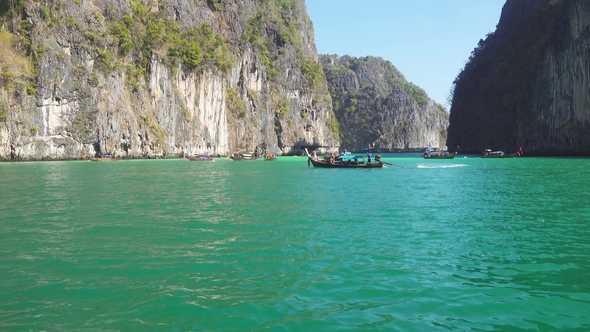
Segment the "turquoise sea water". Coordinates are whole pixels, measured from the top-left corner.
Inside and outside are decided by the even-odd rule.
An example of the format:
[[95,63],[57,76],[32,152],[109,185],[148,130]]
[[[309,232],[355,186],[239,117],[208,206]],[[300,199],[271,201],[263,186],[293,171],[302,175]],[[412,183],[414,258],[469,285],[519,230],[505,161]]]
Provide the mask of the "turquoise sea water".
[[590,160],[581,158],[544,158],[424,160],[411,155],[386,155],[384,160],[394,164],[385,169],[354,170],[314,169],[301,157],[280,157],[275,161],[241,161],[188,162],[183,160],[134,160],[107,163],[71,162],[0,163],[0,331],[358,331],[590,331]]

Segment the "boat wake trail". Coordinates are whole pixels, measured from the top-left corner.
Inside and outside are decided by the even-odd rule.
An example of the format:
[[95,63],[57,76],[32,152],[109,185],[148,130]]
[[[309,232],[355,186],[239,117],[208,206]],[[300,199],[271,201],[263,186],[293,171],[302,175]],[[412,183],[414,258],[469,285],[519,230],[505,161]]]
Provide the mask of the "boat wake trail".
[[444,165],[424,165],[422,164],[417,166],[419,168],[432,169],[449,168],[466,167],[469,165],[463,164]]

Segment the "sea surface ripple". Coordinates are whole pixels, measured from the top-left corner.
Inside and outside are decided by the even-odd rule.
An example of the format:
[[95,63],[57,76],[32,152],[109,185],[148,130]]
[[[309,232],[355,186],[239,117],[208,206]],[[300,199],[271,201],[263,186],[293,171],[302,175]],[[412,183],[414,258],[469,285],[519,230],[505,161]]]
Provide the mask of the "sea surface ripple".
[[384,330],[393,331],[590,331],[590,176],[589,158],[543,158],[423,160],[414,156],[390,154],[382,159],[390,163],[386,169],[320,169],[308,167],[306,157],[280,157],[273,162],[218,159],[213,162],[188,162],[181,159],[157,160],[131,160],[107,163],[67,162],[0,163],[0,331],[260,331]]

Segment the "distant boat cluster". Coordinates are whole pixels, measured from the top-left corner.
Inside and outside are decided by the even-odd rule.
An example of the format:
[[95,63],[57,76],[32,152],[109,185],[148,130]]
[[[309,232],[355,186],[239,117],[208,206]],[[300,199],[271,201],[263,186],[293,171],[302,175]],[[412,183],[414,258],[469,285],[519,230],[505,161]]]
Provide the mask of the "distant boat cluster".
[[[383,168],[386,164],[391,165],[395,165],[381,160],[381,155],[377,154],[373,160],[371,150],[371,145],[363,154],[354,154],[346,150],[339,153],[334,153],[329,150],[324,154],[323,158],[319,158],[315,150],[311,155],[306,147],[303,152],[308,158],[308,166],[312,166],[322,168]],[[261,153],[257,149],[252,153],[237,152],[226,155],[228,158],[234,161],[249,161],[263,159],[261,160],[272,161],[277,159],[276,153],[265,150]],[[513,158],[524,154],[522,147],[516,152],[510,153],[500,150],[484,149],[479,156],[482,158]],[[433,148],[427,148],[421,156],[424,159],[454,159],[458,152],[440,151]],[[103,155],[91,157],[83,154],[83,161],[103,162],[120,161],[124,159],[112,156],[104,153]],[[214,161],[213,155],[207,153],[193,155],[189,155],[182,152],[181,157],[188,161]]]
[[[524,155],[523,148],[519,148],[519,151],[512,153],[506,153],[505,151],[499,150],[485,149],[482,151],[480,156],[483,158],[511,158]],[[447,151],[439,151],[433,148],[429,148],[424,151],[423,158],[426,159],[453,159],[458,153],[458,151],[451,152]]]
[[83,158],[85,161],[102,162],[120,161],[123,159],[121,158],[117,158],[113,157],[110,155],[101,155],[97,157],[89,157],[85,155],[84,154]]

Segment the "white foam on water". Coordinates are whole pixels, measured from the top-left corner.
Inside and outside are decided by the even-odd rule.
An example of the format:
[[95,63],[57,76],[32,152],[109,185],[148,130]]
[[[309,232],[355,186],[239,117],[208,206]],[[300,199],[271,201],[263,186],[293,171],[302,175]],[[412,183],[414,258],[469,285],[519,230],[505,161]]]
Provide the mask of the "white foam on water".
[[416,167],[421,168],[430,169],[449,168],[466,167],[469,166],[465,164],[461,164],[443,165],[425,165],[421,164]]

